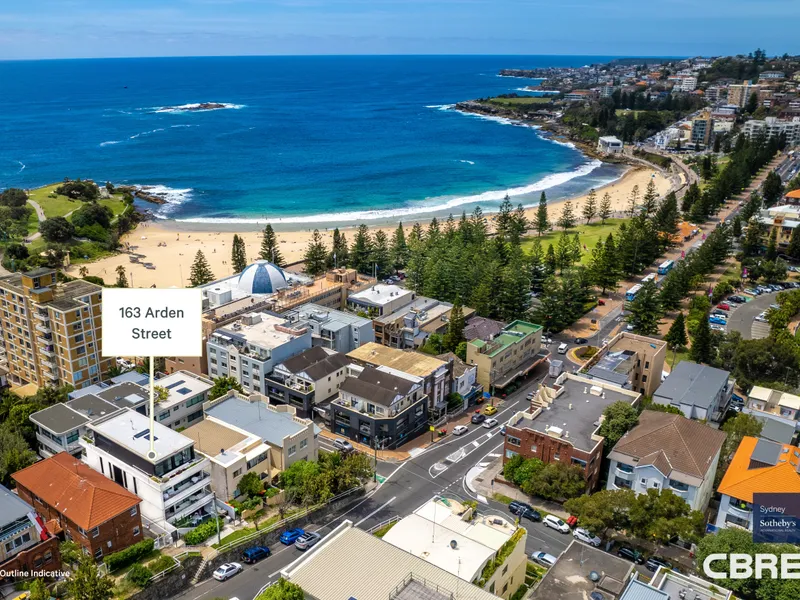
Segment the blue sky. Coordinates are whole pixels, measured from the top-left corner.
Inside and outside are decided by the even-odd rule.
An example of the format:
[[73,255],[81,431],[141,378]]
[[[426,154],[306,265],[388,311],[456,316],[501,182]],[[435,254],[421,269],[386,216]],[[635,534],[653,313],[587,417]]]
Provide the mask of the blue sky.
[[800,36],[796,35],[800,17],[800,3],[796,0],[345,0],[1,0],[0,5],[0,59],[147,56],[286,54],[573,54],[596,55],[682,55],[739,53],[762,47],[770,53],[800,53]]

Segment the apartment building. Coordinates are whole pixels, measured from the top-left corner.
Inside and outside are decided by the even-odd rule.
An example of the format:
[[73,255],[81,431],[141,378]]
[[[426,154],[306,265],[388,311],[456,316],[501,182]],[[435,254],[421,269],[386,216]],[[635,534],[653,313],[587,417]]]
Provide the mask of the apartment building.
[[667,348],[665,341],[624,331],[618,334],[607,343],[581,367],[581,375],[588,378],[639,392],[650,397],[660,385]]
[[363,344],[375,341],[372,320],[354,314],[326,307],[318,304],[309,303],[283,313],[287,320],[292,323],[305,325],[310,329],[312,338],[312,346],[319,346],[337,352],[346,354]]
[[178,528],[189,527],[198,523],[204,518],[215,513],[208,459],[196,453],[193,440],[157,422],[154,423],[152,445],[149,418],[131,409],[127,409],[88,424],[89,438],[80,438],[86,454],[83,462],[142,499],[141,506],[143,525],[159,533],[170,533],[175,537]]
[[609,465],[608,490],[630,489],[639,494],[646,493],[648,489],[669,490],[686,501],[693,510],[704,512],[714,491],[714,481],[721,450],[726,437],[724,432],[678,415],[646,410],[641,413],[638,424],[621,438],[608,455]]
[[210,468],[212,488],[220,499],[236,499],[240,494],[237,486],[245,474],[253,472],[268,485],[271,481],[271,448],[257,436],[240,429],[212,419],[205,419],[181,432],[195,442],[195,450],[210,460]]
[[709,143],[714,130],[713,125],[713,119],[709,111],[704,111],[699,115],[692,119],[691,136],[691,140],[697,147],[700,146],[706,147]]
[[518,377],[523,376],[550,356],[548,351],[541,352],[541,338],[542,326],[518,320],[504,327],[501,332],[489,341],[474,339],[468,342],[466,363],[477,366],[477,381],[487,390],[502,389]]
[[335,433],[368,446],[390,449],[396,448],[428,430],[428,402],[423,390],[424,378],[401,373],[393,373],[386,367],[377,367],[350,365],[347,370],[348,375],[340,386],[339,396],[329,406],[331,428]]
[[[414,556],[422,559],[458,577],[468,584],[474,583],[484,590],[506,599],[515,593],[524,580],[527,561],[525,549],[526,531],[512,521],[498,514],[476,514],[474,509],[453,499],[445,499],[437,496],[397,522],[383,537],[384,541]],[[507,545],[513,548],[500,560],[500,551]]]
[[405,351],[388,347],[375,343],[370,343],[362,346],[346,355],[351,359],[362,366],[387,367],[390,372],[401,376],[406,375],[423,378],[423,391],[428,400],[428,413],[435,419],[446,411],[448,395],[452,392],[452,363],[446,362],[429,355],[414,351]]
[[[36,513],[33,507],[4,486],[0,484],[0,572],[44,570],[54,571],[61,568],[61,560],[59,550],[59,539],[50,533],[41,518]],[[0,581],[6,576],[0,575]]]
[[693,575],[684,574],[660,565],[649,581],[645,582],[645,578],[640,579],[641,575],[638,571],[634,571],[619,600],[689,600],[690,596],[694,600],[735,600],[733,592],[720,586],[718,581],[712,583]]
[[274,477],[297,461],[302,460],[315,461],[318,455],[317,437],[320,431],[311,420],[297,417],[294,407],[286,405],[274,405],[263,395],[255,394],[248,397],[232,390],[228,394],[204,404],[205,420],[218,423],[230,428],[250,434],[261,440],[270,447],[270,477]]
[[156,406],[155,418],[161,424],[174,429],[185,428],[195,423],[203,418],[202,404],[208,400],[208,394],[213,386],[213,382],[206,378],[187,371],[178,371],[157,380],[156,385],[168,391],[167,398],[158,402]]
[[347,366],[352,362],[345,354],[329,351],[322,347],[315,346],[275,366],[271,374],[265,380],[267,390],[266,395],[274,402],[291,405],[296,408],[298,416],[311,419],[314,408],[337,396],[341,384],[347,376]]
[[777,244],[779,252],[785,251],[788,247],[793,230],[800,224],[800,205],[790,204],[775,206],[761,211],[756,218],[759,224],[763,226],[761,238],[762,244],[766,248],[773,231],[775,230]]
[[800,427],[800,396],[790,393],[759,386],[754,386],[747,395],[746,404],[741,411],[753,416],[763,423],[762,431],[760,437],[783,443],[791,443],[794,439],[797,431]]
[[239,382],[248,393],[264,393],[266,389],[265,379],[272,371],[275,365],[299,353],[312,347],[312,338],[310,329],[301,323],[294,323],[281,316],[266,312],[247,313],[228,326],[218,329],[212,333],[207,342],[208,364],[208,372],[212,378],[233,376]]
[[460,395],[463,399],[465,403],[465,407],[477,398],[481,396],[483,389],[481,385],[477,383],[477,367],[474,365],[468,365],[452,352],[448,352],[443,354],[437,355],[439,359],[452,364],[452,392]]
[[766,117],[762,120],[751,119],[745,122],[742,130],[745,136],[749,138],[753,137],[764,136],[768,139],[782,135],[786,137],[787,145],[791,146],[800,143],[800,117],[794,117],[790,120],[779,119],[776,117]]
[[3,333],[3,344],[8,362],[8,381],[13,385],[35,384],[40,387],[69,385],[80,388],[99,382],[104,374],[112,365],[112,359],[101,357],[101,286],[80,280],[58,284],[55,269],[41,268],[23,273],[16,273],[0,278],[0,327]]
[[55,521],[67,540],[75,542],[89,555],[99,560],[104,556],[121,550],[143,539],[142,524],[140,510],[140,498],[67,453],[60,453],[13,474],[19,496],[33,507],[45,521]]
[[768,440],[745,436],[742,440],[717,490],[721,497],[716,523],[716,528],[736,527],[753,531],[753,513],[754,495],[758,493],[773,493],[777,491],[787,494],[800,494],[800,448],[785,444],[779,444]]
[[750,81],[745,81],[741,84],[733,84],[728,86],[728,103],[741,108],[745,107],[751,95],[758,92],[760,86],[752,84]]
[[352,312],[363,313],[371,317],[379,317],[393,313],[410,304],[416,299],[416,293],[398,285],[376,283],[367,288],[349,295],[347,301],[347,306]]
[[531,402],[530,410],[518,412],[507,423],[504,444],[504,462],[518,455],[528,458],[537,458],[547,463],[558,462],[579,466],[583,469],[588,491],[593,491],[599,482],[604,440],[598,433],[603,417],[603,411],[614,402],[621,401],[634,405],[639,403],[642,394],[563,372],[557,379],[543,382]]
[[679,408],[687,418],[717,422],[721,419],[727,409],[734,387],[734,380],[729,379],[730,374],[726,371],[688,361],[682,361],[676,365],[665,380],[652,396],[653,402]]
[[[429,336],[433,334],[444,334],[448,328],[449,320],[453,305],[449,303],[425,297],[419,296],[414,301],[394,312],[376,317],[373,321],[375,342],[390,347],[402,349],[416,349],[423,345]],[[474,314],[474,309],[464,306],[462,310],[465,320]]]

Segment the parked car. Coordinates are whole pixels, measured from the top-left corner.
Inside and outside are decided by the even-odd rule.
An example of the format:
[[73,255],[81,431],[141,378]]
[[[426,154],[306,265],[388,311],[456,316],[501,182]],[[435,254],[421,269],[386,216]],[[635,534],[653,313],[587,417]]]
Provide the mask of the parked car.
[[660,557],[656,556],[652,556],[645,562],[645,566],[649,571],[654,572],[661,566],[667,569],[671,569],[672,567],[671,563]]
[[731,399],[731,404],[742,406],[744,405],[744,399],[740,396],[736,394],[732,394]]
[[569,348],[567,344],[565,343],[561,343],[558,348],[557,350],[558,354],[566,354]]
[[306,532],[300,528],[292,528],[282,533],[280,537],[280,542],[286,545],[291,545]]
[[638,564],[644,564],[645,560],[643,555],[638,551],[629,546],[622,546],[617,550],[617,555],[628,560],[630,560]]
[[717,305],[717,308],[725,311],[729,311],[731,308],[729,304],[722,302]]
[[485,428],[490,429],[497,425],[498,423],[497,419],[493,418],[488,418],[483,422],[482,426]]
[[313,546],[321,539],[321,535],[316,532],[306,532],[298,538],[295,542],[295,547],[300,550],[305,550]]
[[502,436],[505,436],[507,431],[507,425],[503,425],[501,428],[500,433]]
[[468,431],[468,427],[463,425],[458,425],[453,428],[453,435],[458,436],[462,435]]
[[340,438],[334,439],[333,445],[336,449],[343,453],[349,453],[355,450],[351,443],[348,441]]
[[472,424],[479,424],[486,420],[486,416],[479,412],[477,412],[472,415],[471,420]]
[[485,415],[489,416],[493,415],[497,413],[497,407],[493,405],[487,405],[484,409],[484,411],[483,411]]
[[546,515],[542,521],[545,526],[552,528],[562,533],[569,533],[570,529],[566,522],[553,515]]
[[232,562],[230,563],[226,563],[217,568],[213,573],[213,578],[219,581],[224,581],[235,575],[243,570],[242,564]]
[[744,293],[755,296],[760,295],[760,291],[759,293],[756,289],[751,288],[747,288],[743,290]]
[[723,326],[727,324],[727,320],[723,318],[718,315],[714,315],[709,318],[709,323],[712,324],[723,325]]
[[600,537],[592,535],[589,531],[583,528],[579,527],[573,531],[573,537],[578,540],[593,546],[595,547],[599,547],[602,541]]
[[574,343],[577,345],[582,345],[587,343],[587,339],[582,337],[577,337],[574,339]]
[[526,518],[533,521],[541,521],[541,514],[526,503],[516,501],[512,501],[509,505],[509,511],[521,518]]
[[761,322],[765,322],[767,321],[766,316],[766,312],[762,312],[753,319],[756,321]]
[[726,300],[730,303],[731,302],[737,304],[739,304],[746,303],[746,299],[741,296],[737,295],[733,295],[735,296],[731,296]]
[[727,317],[727,313],[723,310],[719,309],[714,309],[709,313],[712,315],[718,315],[723,317],[723,318]]
[[709,328],[713,331],[725,332],[726,331],[726,327],[722,325],[715,324],[711,324]]
[[547,336],[542,336],[541,341],[542,344],[548,344],[552,343],[553,339]]
[[530,555],[531,560],[535,562],[540,565],[548,568],[554,566],[558,558],[546,552],[535,552]]
[[243,551],[241,555],[241,560],[248,564],[252,564],[262,559],[270,556],[271,552],[269,548],[265,546],[254,546]]
[[776,310],[780,310],[781,306],[778,304],[772,303],[774,304],[770,304],[769,308],[772,309]]

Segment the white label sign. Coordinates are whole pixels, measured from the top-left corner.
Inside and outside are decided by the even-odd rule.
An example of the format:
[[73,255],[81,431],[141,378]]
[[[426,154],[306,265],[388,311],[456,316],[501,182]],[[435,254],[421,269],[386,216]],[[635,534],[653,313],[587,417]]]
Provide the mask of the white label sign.
[[202,292],[198,289],[104,288],[102,300],[102,357],[128,356],[153,357],[179,356],[196,357],[202,355]]

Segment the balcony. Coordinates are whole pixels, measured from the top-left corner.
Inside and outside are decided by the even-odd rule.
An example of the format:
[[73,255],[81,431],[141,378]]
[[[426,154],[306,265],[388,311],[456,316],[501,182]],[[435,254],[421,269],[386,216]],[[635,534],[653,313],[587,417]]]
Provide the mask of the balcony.
[[613,485],[616,489],[631,489],[632,485],[631,481],[624,479],[619,478],[621,477],[615,477]]
[[37,324],[35,328],[39,331],[46,334],[51,334],[52,330],[48,326],[40,324]]
[[615,470],[615,475],[621,478],[628,480],[632,480],[634,476],[633,468],[628,465],[618,464]]
[[183,500],[173,507],[173,514],[168,516],[168,521],[172,524],[181,519],[192,514],[213,502],[213,497],[209,486]]
[[61,451],[65,451],[71,453],[80,448],[79,438],[72,442],[69,442],[65,444],[63,436],[60,437],[60,441],[57,441],[40,433],[36,433],[36,439],[42,444]]
[[44,312],[36,311],[33,314],[34,318],[45,322],[45,323],[49,322],[49,317],[48,313]]
[[166,507],[175,505],[202,489],[210,483],[210,475],[204,471],[191,478],[185,480],[167,491],[163,492],[164,505]]
[[51,345],[47,345],[49,346],[44,346],[40,347],[40,352],[46,356],[48,356],[52,358],[56,356],[53,350],[53,346]]
[[57,374],[54,369],[53,371],[46,371],[44,372],[44,376],[48,379],[55,381],[57,381],[59,378],[58,374]]
[[728,513],[742,519],[749,521],[752,515],[752,505],[745,502],[741,502],[737,500],[731,499],[728,510]]
[[52,362],[48,360],[44,359],[40,361],[42,365],[53,371],[55,371],[56,367],[56,365]]

